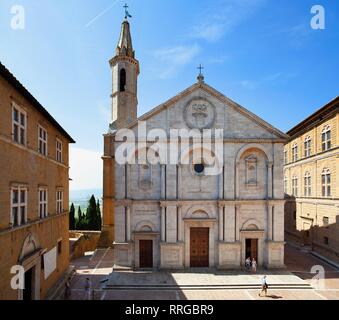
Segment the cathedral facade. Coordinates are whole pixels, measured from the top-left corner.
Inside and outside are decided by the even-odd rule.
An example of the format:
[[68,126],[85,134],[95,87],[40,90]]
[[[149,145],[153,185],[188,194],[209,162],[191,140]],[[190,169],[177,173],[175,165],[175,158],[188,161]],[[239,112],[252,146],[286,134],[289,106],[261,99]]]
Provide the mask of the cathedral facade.
[[[284,201],[283,178],[283,151],[287,136],[258,117],[205,83],[201,73],[196,83],[169,100],[137,119],[137,81],[139,73],[139,65],[133,49],[129,23],[126,19],[122,24],[122,29],[115,56],[110,62],[112,73],[112,119],[109,132],[104,135],[104,154],[103,229],[99,246],[113,246],[116,265],[134,268],[154,268],[175,269],[201,267],[214,267],[222,269],[240,269],[248,256],[257,261],[259,267],[279,268],[284,266]],[[205,132],[211,132],[207,145],[211,147],[209,152],[205,152]],[[134,147],[126,142],[132,135],[137,141]],[[180,137],[174,141],[169,139],[175,132]],[[120,161],[124,156],[126,161]]]

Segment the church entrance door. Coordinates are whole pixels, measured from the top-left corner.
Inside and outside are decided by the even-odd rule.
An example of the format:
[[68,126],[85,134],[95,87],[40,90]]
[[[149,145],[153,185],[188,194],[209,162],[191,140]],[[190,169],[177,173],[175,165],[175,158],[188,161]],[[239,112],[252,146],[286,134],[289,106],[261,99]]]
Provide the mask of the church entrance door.
[[142,268],[153,268],[153,241],[151,240],[139,240],[139,267]]
[[253,257],[258,263],[258,239],[246,239],[246,255],[245,259],[248,259],[246,258],[250,257],[252,261]]
[[190,231],[190,267],[209,267],[209,228],[191,228]]

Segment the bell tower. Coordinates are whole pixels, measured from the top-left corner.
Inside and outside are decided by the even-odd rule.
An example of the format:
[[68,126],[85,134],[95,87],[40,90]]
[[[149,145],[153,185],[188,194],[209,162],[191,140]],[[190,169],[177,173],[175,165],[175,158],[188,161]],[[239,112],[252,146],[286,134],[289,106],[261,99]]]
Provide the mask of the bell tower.
[[127,18],[131,17],[127,10],[128,5],[125,5],[125,18],[122,24],[120,36],[115,55],[110,61],[112,73],[112,117],[109,128],[109,132],[104,136],[103,173],[103,202],[102,230],[98,244],[98,248],[113,248],[115,221],[115,154],[114,133],[119,129],[124,128],[137,119],[137,80],[139,73],[139,63],[135,58],[135,53],[133,49],[129,23]]
[[112,72],[112,121],[110,125],[111,132],[125,127],[132,122],[137,119],[137,81],[139,73],[139,62],[135,58],[135,53],[133,49],[132,40],[130,29],[130,25],[127,18],[131,17],[127,11],[126,12],[125,18],[122,24],[120,36],[116,50],[116,55],[109,61]]

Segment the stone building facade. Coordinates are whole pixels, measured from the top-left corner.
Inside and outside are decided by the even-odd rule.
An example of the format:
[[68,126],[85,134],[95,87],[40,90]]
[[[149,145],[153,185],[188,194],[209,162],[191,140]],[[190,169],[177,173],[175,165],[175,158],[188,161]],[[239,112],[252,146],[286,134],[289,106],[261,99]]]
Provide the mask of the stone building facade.
[[338,169],[339,165],[339,98],[337,97],[293,128],[288,133],[291,137],[284,150],[285,159],[284,174],[285,191],[287,198],[285,209],[285,228],[287,240],[308,247],[312,250],[334,261],[339,262],[339,227],[338,223],[339,211]]
[[[197,82],[174,97],[137,119],[137,79],[139,72],[139,62],[135,59],[130,32],[130,24],[126,19],[122,25],[122,29],[115,57],[110,61],[113,81],[113,113],[109,133],[104,135],[104,168],[103,231],[100,245],[113,245],[116,264],[134,268],[188,268],[195,267],[240,268],[248,256],[256,259],[261,267],[282,267],[284,263],[284,203],[283,180],[283,148],[287,136],[244,108],[205,83],[201,73]],[[172,164],[167,159],[160,159],[160,163],[155,163],[149,159],[147,163],[140,163],[141,154],[146,151],[150,157],[161,158],[159,151],[151,148],[156,139],[170,155],[172,145],[166,143],[173,129],[195,130],[199,133],[211,128],[213,137],[217,137],[216,129],[223,131],[218,141],[223,150],[217,159],[219,174],[207,174],[211,165],[207,159],[195,152],[192,140],[181,138],[179,145],[178,163]],[[129,129],[143,145],[139,147],[129,155],[136,158],[136,163],[120,163],[117,159],[117,152],[125,143],[121,135],[123,128]],[[164,134],[160,137],[153,129],[161,129]],[[212,141],[212,150],[216,150],[216,138]],[[140,129],[144,124],[145,132]]]
[[[68,145],[74,141],[56,121],[6,68],[0,63],[0,109],[1,113],[0,122],[0,300],[8,299],[13,300],[30,300],[43,299],[52,285],[57,281],[68,267],[69,263],[68,218],[69,169],[68,164]],[[12,269],[13,265],[21,267],[24,272],[25,290],[11,287],[11,280],[17,275],[18,269]]]

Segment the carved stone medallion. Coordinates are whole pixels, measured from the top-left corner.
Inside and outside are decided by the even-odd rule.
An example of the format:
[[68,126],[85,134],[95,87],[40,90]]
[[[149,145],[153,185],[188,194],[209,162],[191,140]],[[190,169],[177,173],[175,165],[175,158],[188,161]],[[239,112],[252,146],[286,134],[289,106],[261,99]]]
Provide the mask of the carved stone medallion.
[[215,121],[216,113],[215,107],[207,100],[203,98],[197,98],[192,100],[185,106],[184,113],[184,118],[188,127],[192,129],[207,129],[213,127]]

